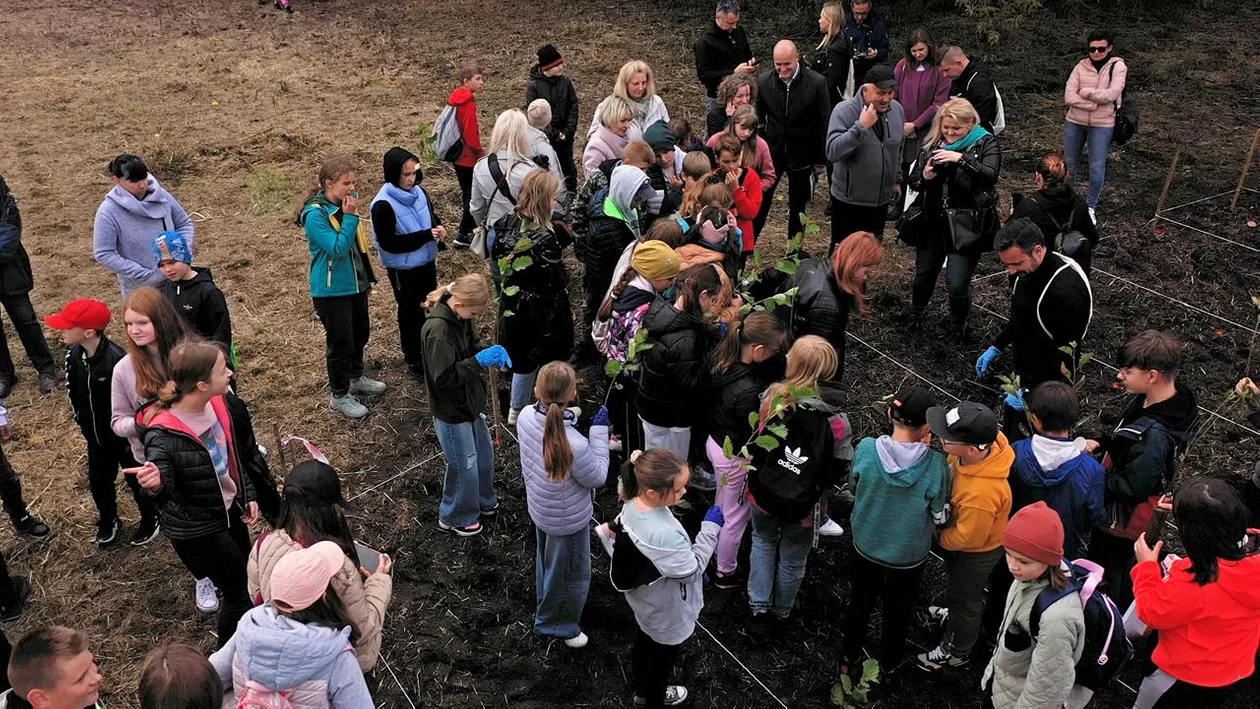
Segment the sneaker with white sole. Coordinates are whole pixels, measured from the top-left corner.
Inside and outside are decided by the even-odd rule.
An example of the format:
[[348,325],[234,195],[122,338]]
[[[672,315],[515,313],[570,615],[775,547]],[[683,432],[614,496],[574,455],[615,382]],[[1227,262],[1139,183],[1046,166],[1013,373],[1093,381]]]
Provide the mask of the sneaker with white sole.
[[821,536],[836,537],[843,536],[845,529],[828,516],[818,529]]
[[585,633],[579,632],[579,634],[572,638],[564,639],[564,645],[569,648],[574,649],[579,649],[583,648],[588,644],[589,638]]
[[710,492],[717,489],[717,479],[713,473],[700,465],[692,466],[690,481],[687,485],[701,491]]
[[1095,225],[1097,224],[1096,212],[1094,207],[1088,207],[1088,213],[1092,223]]
[[609,527],[608,523],[604,523],[595,527],[594,531],[601,545],[609,556],[611,557],[613,553],[615,542],[615,533]]
[[138,547],[146,545],[154,540],[160,532],[160,523],[159,519],[156,515],[148,518],[142,518],[129,545]]
[[623,451],[623,445],[619,436],[615,435],[610,435],[609,440],[609,452],[619,452]]
[[111,521],[103,520],[98,521],[95,543],[102,548],[110,545],[117,541],[118,535],[122,527],[121,522],[116,518]]
[[508,426],[516,426],[519,416],[520,410],[515,408],[510,408],[508,414],[506,421]]
[[479,535],[483,529],[483,525],[478,521],[466,526],[459,527],[448,524],[439,519],[437,523],[439,530],[459,536],[464,537],[469,537]]
[[[666,689],[663,705],[669,707],[682,705],[687,701],[688,695],[688,691],[684,686],[678,685],[669,685]],[[636,695],[634,698],[634,704],[636,707],[647,706],[647,700]]]
[[935,624],[942,626],[946,624],[949,614],[949,607],[935,606],[928,606],[927,613],[929,622]]
[[351,394],[357,394],[378,395],[385,392],[389,388],[387,384],[381,381],[371,379],[365,376],[361,376],[351,381],[349,390]]
[[365,417],[369,412],[368,408],[359,402],[357,398],[351,392],[343,396],[330,396],[330,408],[352,419],[357,419]]
[[966,667],[969,663],[969,656],[953,656],[940,645],[926,653],[916,655],[916,663],[922,670],[933,673],[946,669],[956,669]]
[[197,609],[201,612],[207,614],[216,613],[219,609],[220,604],[217,594],[217,589],[213,581],[208,577],[202,579],[198,579],[196,583],[195,598]]

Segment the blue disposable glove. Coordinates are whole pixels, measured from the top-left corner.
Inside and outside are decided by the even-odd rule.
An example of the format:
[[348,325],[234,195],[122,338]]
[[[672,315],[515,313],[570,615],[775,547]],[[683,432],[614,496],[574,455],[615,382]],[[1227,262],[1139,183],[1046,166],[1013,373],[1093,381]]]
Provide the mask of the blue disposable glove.
[[1005,404],[1009,407],[1017,411],[1025,411],[1025,404],[1023,396],[1023,390],[1017,393],[1008,393],[1005,398]]
[[592,426],[602,426],[606,427],[610,425],[610,420],[607,408],[606,406],[601,405],[592,420]]
[[716,524],[720,527],[724,526],[725,520],[721,508],[715,505],[710,507],[704,518],[703,522],[712,522]]
[[975,369],[977,377],[983,377],[993,362],[1002,354],[1002,350],[995,346],[991,346],[977,359]]
[[496,367],[503,368],[510,368],[512,363],[506,350],[500,344],[495,344],[482,350],[475,355],[475,359],[480,366],[484,368]]

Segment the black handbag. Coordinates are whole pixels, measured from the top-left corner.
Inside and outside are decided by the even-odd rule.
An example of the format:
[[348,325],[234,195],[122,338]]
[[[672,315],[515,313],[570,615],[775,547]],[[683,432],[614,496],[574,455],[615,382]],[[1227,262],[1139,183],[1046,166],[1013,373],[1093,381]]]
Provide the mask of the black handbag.
[[989,233],[996,215],[992,209],[954,208],[949,206],[948,178],[942,175],[943,202],[945,206],[943,211],[948,225],[952,245],[955,252],[960,252],[970,249]]
[[[920,191],[914,194],[904,206],[901,214],[896,223],[897,239],[909,247],[916,248],[926,245],[930,234],[927,227],[929,221],[923,213],[924,193]],[[909,185],[905,184],[902,188],[909,191]],[[906,200],[910,195],[903,195],[902,199]],[[913,163],[910,172],[914,171]]]

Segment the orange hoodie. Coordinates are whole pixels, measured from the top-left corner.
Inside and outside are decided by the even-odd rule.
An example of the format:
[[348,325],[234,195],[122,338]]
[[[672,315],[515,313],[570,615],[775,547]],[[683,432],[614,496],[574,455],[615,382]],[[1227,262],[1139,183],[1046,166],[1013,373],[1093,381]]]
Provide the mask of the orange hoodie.
[[949,461],[954,472],[952,494],[954,524],[940,533],[939,542],[943,548],[951,551],[974,552],[990,551],[1000,546],[1005,528],[1010,516],[1012,500],[1008,477],[1016,455],[1003,433],[999,432],[990,454],[983,460],[973,465],[962,464],[956,456],[950,456]]

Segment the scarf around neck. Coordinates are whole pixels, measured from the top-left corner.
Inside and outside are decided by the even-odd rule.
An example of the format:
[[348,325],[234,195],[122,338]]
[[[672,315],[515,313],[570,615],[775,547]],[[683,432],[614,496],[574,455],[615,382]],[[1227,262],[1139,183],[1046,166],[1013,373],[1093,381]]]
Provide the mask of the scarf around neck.
[[951,144],[941,142],[940,149],[959,152],[963,151],[970,147],[985,137],[991,135],[988,131],[978,124],[977,124],[962,138],[958,142]]

